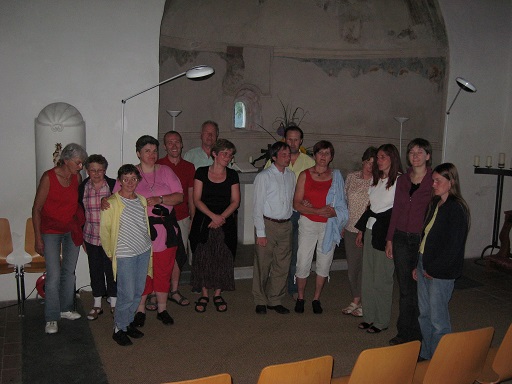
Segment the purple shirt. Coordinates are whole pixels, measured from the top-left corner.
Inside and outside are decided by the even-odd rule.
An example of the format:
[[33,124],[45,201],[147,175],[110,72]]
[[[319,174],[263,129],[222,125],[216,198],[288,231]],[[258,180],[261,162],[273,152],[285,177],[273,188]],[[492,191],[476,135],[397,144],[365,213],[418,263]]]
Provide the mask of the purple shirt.
[[392,215],[386,239],[388,241],[392,241],[395,229],[403,232],[420,234],[422,230],[426,211],[432,195],[432,172],[431,168],[427,167],[427,171],[418,189],[410,196],[409,194],[412,183],[410,178],[410,174],[413,168],[409,168],[406,174],[398,178],[394,200]]

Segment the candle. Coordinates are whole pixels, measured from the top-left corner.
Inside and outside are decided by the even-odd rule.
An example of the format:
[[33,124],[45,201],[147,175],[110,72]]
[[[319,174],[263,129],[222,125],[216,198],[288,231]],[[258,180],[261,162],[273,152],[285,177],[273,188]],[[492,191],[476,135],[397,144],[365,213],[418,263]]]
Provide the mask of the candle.
[[486,165],[488,168],[492,167],[492,156],[487,156]]
[[250,155],[248,160],[251,164],[253,161],[253,157],[251,156]]
[[480,165],[480,156],[474,156],[474,167],[479,167]]
[[499,157],[498,166],[500,168],[504,168],[505,164],[505,153],[499,153]]

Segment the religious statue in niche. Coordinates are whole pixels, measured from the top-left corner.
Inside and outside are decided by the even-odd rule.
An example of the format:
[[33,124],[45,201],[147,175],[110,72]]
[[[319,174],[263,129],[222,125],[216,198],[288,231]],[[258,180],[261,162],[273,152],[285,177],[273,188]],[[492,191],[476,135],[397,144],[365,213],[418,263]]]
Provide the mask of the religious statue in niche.
[[58,161],[59,161],[62,149],[62,144],[60,143],[56,143],[55,146],[55,150],[53,153],[53,162],[54,166],[57,166]]

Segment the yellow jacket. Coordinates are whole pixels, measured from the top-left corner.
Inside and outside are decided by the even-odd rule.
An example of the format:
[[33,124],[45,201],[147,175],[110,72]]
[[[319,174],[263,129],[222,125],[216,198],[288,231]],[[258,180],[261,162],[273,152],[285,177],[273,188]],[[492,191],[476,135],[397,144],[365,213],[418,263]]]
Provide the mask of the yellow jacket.
[[[121,200],[118,193],[113,194],[107,199],[110,205],[109,209],[101,211],[100,228],[100,237],[102,246],[106,254],[112,261],[114,280],[117,276],[117,269],[116,250],[118,239],[120,218],[125,206]],[[148,274],[151,278],[153,274],[152,261],[152,250],[148,268]],[[146,198],[138,194],[136,194],[143,206],[147,209],[147,203]],[[150,232],[149,225],[149,221],[146,215],[146,222],[149,235]]]

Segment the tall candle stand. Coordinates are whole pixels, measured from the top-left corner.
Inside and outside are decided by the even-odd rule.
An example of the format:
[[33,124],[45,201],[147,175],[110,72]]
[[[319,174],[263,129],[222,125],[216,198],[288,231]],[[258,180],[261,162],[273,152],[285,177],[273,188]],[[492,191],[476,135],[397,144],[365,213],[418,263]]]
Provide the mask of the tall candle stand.
[[484,248],[481,255],[481,259],[483,259],[485,252],[489,249],[491,249],[491,256],[495,249],[499,249],[498,242],[499,228],[501,208],[503,191],[504,177],[507,176],[512,176],[512,169],[496,168],[492,168],[488,167],[484,168],[478,167],[475,166],[474,174],[478,174],[497,175],[497,184],[495,204],[493,230],[492,243]]

